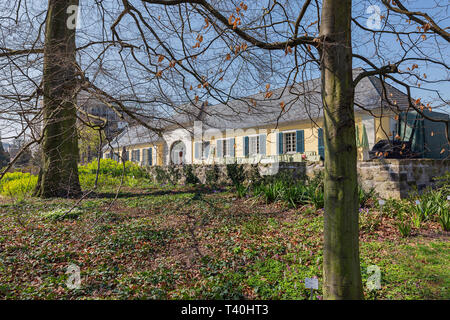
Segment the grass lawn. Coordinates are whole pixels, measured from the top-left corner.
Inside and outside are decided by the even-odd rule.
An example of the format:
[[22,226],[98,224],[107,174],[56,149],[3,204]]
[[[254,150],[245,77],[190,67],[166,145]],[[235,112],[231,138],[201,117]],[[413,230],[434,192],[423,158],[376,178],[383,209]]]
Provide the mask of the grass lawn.
[[[58,213],[55,209],[72,207],[76,200],[43,200],[30,198],[20,201],[2,198],[0,204],[0,299],[305,299],[310,296],[303,283],[304,278],[317,276],[320,284],[322,277],[322,212],[309,207],[291,209],[280,203],[266,204],[258,198],[237,199],[235,194],[226,190],[218,191],[187,187],[174,187],[170,189],[124,189],[115,202],[113,193],[101,193],[82,201],[78,209],[73,211],[62,220],[53,219]],[[377,299],[450,299],[450,251],[449,232],[442,232],[437,223],[428,222],[408,238],[401,238],[393,220],[373,210],[361,213],[361,263],[363,283],[368,279],[367,266],[376,265],[381,269],[381,289],[376,294]],[[81,269],[81,289],[68,289],[66,269],[71,262]],[[365,297],[370,300],[375,298],[365,287]],[[317,296],[322,296],[321,285]]]

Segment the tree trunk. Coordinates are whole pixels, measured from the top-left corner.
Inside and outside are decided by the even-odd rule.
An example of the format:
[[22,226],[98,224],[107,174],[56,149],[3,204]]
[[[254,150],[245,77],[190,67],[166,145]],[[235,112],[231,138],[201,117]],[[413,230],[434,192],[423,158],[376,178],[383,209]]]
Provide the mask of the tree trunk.
[[363,299],[359,254],[358,197],[357,187],[356,146],[354,111],[353,105],[354,93],[352,74],[351,21],[351,0],[324,0],[323,5],[320,31],[322,42],[321,54],[322,94],[324,109],[325,179],[324,252],[324,299]]
[[76,70],[75,49],[75,28],[69,26],[67,22],[69,18],[68,7],[72,5],[78,5],[78,0],[49,0],[45,36],[43,79],[43,90],[44,94],[43,109],[44,122],[42,148],[42,162],[35,194],[42,197],[78,197],[81,193],[77,167],[78,159],[78,141],[76,125],[76,110],[75,106],[76,100],[75,92],[76,82],[75,74]]

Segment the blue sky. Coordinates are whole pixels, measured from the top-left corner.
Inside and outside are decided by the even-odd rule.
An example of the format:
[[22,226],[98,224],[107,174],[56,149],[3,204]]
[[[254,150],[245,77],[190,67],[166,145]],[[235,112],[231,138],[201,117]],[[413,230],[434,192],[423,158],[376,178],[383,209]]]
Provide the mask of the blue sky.
[[[375,55],[375,48],[371,39],[371,33],[361,31],[352,24],[353,30],[352,35],[354,52],[370,58],[377,66],[396,61],[399,57],[400,45],[393,36],[383,35],[382,39],[377,39],[379,46],[379,55]],[[433,65],[417,62],[419,68],[414,71],[421,74],[426,73],[429,80],[436,79],[447,79],[447,81],[434,84],[421,84],[421,89],[413,89],[412,93],[415,98],[421,98],[423,103],[430,102],[433,106],[437,105],[432,101],[436,94],[422,89],[438,90],[444,99],[450,102],[450,73],[441,66],[437,67]],[[279,61],[275,60],[280,75],[262,74],[264,78],[261,84],[256,83],[252,86],[250,75],[247,82],[243,84],[242,96],[258,92],[265,83],[271,83],[273,88],[282,86],[285,78],[285,72],[292,68],[292,59],[289,63],[281,52]],[[437,1],[412,0],[403,2],[411,10],[426,10],[440,25],[449,26],[450,22],[449,5]],[[96,15],[91,8],[82,5],[82,28],[89,29],[89,37],[81,33],[78,37],[78,44],[95,39],[101,35],[100,28],[95,19],[90,19]],[[364,26],[371,15],[365,11],[369,5],[378,5],[381,9],[381,15],[386,15],[386,11],[379,0],[354,0],[353,5],[354,17]],[[441,47],[440,58],[435,49],[434,42],[430,38],[420,44],[424,54],[431,57],[435,56],[449,62],[450,53],[448,44]],[[258,73],[242,63],[238,63],[231,67],[227,77],[225,77],[222,85],[224,89],[231,88],[236,74],[244,70],[253,76],[260,77]],[[113,70],[118,81],[125,77],[121,64],[117,57],[105,62],[105,66],[109,66]],[[256,57],[262,61],[268,57],[267,52],[254,51]],[[179,89],[166,87],[165,90],[175,96],[180,94]],[[46,1],[33,1],[31,2],[42,10],[46,5]],[[288,1],[294,12],[298,12],[296,6],[301,6],[303,3]],[[143,90],[154,89],[152,81],[143,84]],[[221,53],[224,48],[217,47],[212,50],[211,56]],[[319,77],[318,69],[313,69],[307,77]],[[354,58],[354,67],[368,67]],[[409,62],[401,65],[400,69],[404,70],[412,66],[413,62]],[[114,4],[115,0],[104,4],[113,7],[118,15],[118,9]],[[85,65],[89,62],[90,56],[86,55],[82,60]],[[443,111],[450,114],[450,107],[448,106],[442,109],[434,111]],[[314,12],[310,12],[311,16],[306,21],[315,21]],[[395,24],[398,19],[390,16],[389,22]],[[89,3],[89,6],[96,6],[91,2],[87,0],[82,0],[81,3]],[[211,71],[199,64],[200,70]],[[314,33],[314,25],[307,29]],[[414,56],[413,50],[410,51],[409,56]],[[136,38],[137,45],[143,45]],[[140,2],[137,0],[132,0],[135,4]],[[411,24],[411,28],[415,28],[416,24]],[[113,89],[121,87],[115,84]],[[111,21],[115,19],[116,15],[111,17]],[[252,1],[248,1],[250,9]],[[195,36],[188,40],[193,41]],[[400,76],[404,81],[406,77]],[[107,27],[104,32],[109,32]],[[102,83],[108,84],[108,80]],[[441,46],[444,41],[440,41]]]

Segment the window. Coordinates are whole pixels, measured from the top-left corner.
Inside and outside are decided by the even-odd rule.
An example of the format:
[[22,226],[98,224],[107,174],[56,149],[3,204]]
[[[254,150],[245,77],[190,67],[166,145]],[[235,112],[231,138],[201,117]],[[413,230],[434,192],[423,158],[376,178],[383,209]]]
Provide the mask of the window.
[[210,142],[208,141],[204,141],[206,142],[195,142],[194,149],[195,147],[194,154],[195,159],[199,160],[200,159],[208,159],[208,158],[210,154]]
[[229,139],[225,139],[217,140],[217,157],[221,158],[222,157],[234,157],[235,155],[234,151],[235,147],[235,140],[236,139],[233,138]]
[[202,158],[204,159],[208,159],[210,150],[210,142],[208,141],[202,143]]
[[250,155],[255,155],[260,153],[259,136],[251,136],[253,137],[249,137],[249,151]]
[[135,162],[139,162],[140,160],[140,150],[132,150],[131,155],[131,161]]
[[287,132],[289,133],[284,133],[284,144],[285,148],[284,151],[285,153],[296,152],[296,133],[294,132]]

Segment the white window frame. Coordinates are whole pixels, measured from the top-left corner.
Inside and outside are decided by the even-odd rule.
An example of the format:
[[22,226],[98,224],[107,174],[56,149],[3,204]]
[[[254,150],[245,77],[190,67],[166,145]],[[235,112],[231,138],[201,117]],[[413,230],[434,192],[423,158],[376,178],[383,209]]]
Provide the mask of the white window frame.
[[[297,152],[296,147],[296,142],[297,144],[296,137],[296,131],[294,130],[292,131],[284,131],[283,134],[283,148],[284,154],[293,154]],[[288,139],[288,135],[292,135],[292,140],[290,144],[292,144],[292,148],[293,150],[288,151],[288,145],[287,141]]]
[[249,137],[249,156],[252,156],[260,154],[260,135],[252,135],[247,137]]
[[209,150],[210,154],[211,152],[211,141],[202,141],[201,146],[201,159],[204,160],[208,159],[208,155],[205,154],[206,148],[206,144],[208,144],[210,149]]

